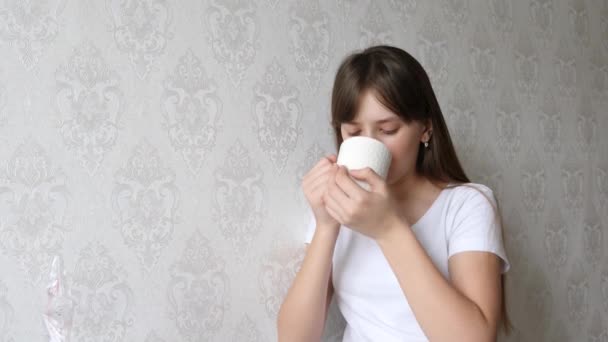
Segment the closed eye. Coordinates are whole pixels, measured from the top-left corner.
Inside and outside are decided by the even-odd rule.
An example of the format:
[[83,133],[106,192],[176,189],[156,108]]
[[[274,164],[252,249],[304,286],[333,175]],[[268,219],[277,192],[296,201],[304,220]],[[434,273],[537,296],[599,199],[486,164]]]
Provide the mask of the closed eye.
[[385,130],[381,129],[381,132],[385,134],[390,135],[395,134],[398,130],[399,129],[389,130]]

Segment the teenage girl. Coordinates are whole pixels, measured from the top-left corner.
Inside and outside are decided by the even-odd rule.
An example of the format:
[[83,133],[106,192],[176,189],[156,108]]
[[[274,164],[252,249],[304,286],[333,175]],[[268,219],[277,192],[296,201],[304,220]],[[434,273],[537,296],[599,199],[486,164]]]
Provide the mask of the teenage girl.
[[[308,230],[306,256],[280,309],[278,317],[279,342],[319,341],[322,335],[330,302],[333,297],[347,324],[343,341],[495,341],[500,324],[508,325],[505,312],[503,275],[509,268],[503,242],[500,216],[492,190],[483,185],[470,182],[459,163],[441,110],[426,73],[417,60],[398,47],[376,46],[348,56],[338,69],[333,87],[331,112],[337,147],[345,139],[355,136],[371,137],[385,143],[393,156],[386,181],[369,168],[349,171],[336,165],[335,154],[323,158],[303,177],[302,188],[313,213]],[[369,191],[363,190],[351,177],[372,185]]]

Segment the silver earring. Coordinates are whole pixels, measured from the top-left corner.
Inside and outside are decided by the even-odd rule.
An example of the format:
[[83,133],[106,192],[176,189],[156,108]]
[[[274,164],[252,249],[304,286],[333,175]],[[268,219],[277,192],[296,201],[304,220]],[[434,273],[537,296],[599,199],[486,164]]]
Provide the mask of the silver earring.
[[425,148],[428,148],[429,143],[427,142],[429,141],[425,142],[424,143]]

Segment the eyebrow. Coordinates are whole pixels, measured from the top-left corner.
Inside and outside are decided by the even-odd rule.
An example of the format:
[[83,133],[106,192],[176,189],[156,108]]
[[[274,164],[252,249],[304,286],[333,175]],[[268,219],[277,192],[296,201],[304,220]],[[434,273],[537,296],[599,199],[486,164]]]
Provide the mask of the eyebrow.
[[[375,123],[380,124],[393,121],[397,121],[399,119],[395,117],[390,117],[388,118],[383,119],[375,121],[374,121]],[[355,120],[351,120],[353,121],[345,122],[343,123],[345,124],[352,125],[359,124],[359,122]]]

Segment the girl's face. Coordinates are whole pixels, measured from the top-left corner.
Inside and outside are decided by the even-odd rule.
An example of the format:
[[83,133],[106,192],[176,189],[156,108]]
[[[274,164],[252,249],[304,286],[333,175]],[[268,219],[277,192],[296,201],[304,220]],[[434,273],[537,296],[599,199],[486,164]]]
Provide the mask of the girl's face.
[[391,165],[386,179],[387,184],[394,184],[414,174],[418,150],[421,142],[428,140],[428,133],[425,126],[417,120],[407,124],[397,115],[382,105],[376,98],[372,92],[367,91],[362,95],[359,111],[351,122],[341,124],[341,132],[344,140],[354,136],[364,136],[376,139],[382,142],[387,146],[391,153],[392,157]]

